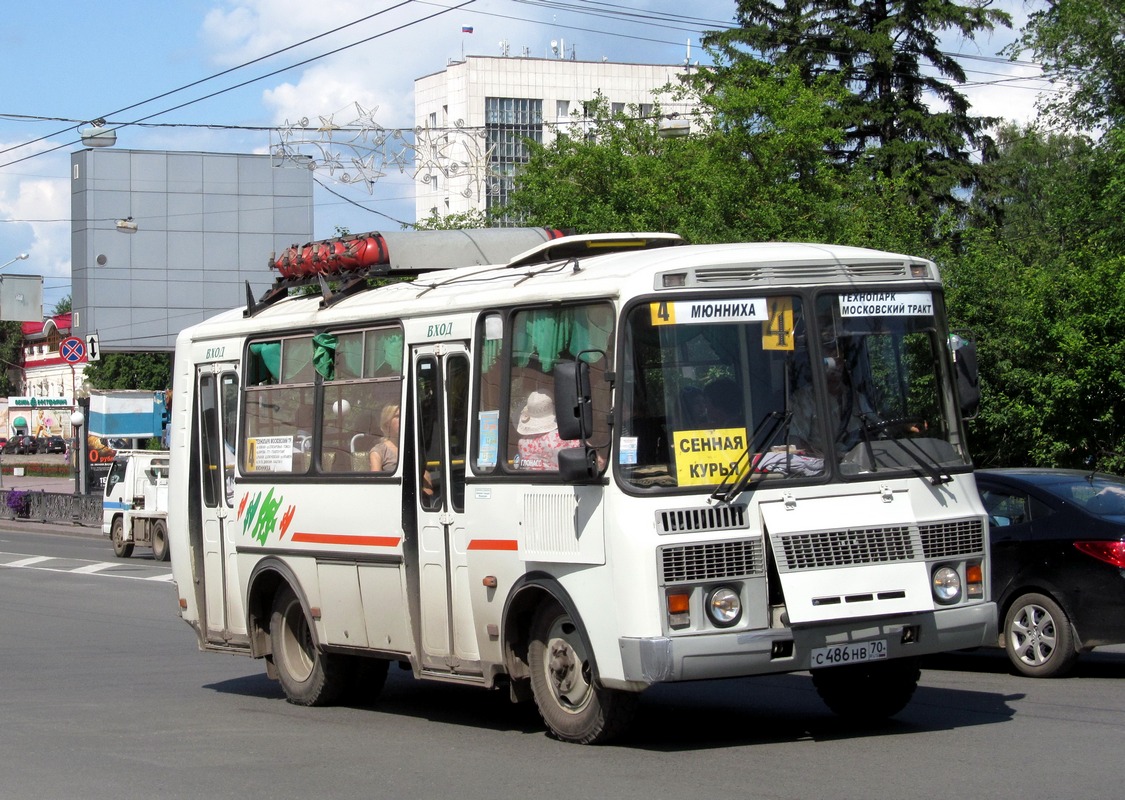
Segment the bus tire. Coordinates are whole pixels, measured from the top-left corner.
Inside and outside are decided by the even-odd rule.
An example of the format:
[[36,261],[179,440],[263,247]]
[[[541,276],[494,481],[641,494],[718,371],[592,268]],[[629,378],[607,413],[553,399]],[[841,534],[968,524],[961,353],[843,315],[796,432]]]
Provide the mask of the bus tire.
[[351,667],[349,697],[352,702],[365,706],[374,704],[381,693],[387,679],[390,662],[383,659],[353,655]]
[[154,560],[161,562],[169,561],[169,547],[167,535],[167,523],[163,520],[157,520],[153,522],[151,532],[151,538]]
[[921,674],[918,658],[901,658],[897,659],[831,667],[812,671],[814,686],[825,704],[836,714],[852,721],[864,723],[879,722],[903,710],[909,702],[917,687]]
[[113,545],[115,556],[119,558],[126,558],[130,557],[133,551],[134,547],[133,543],[124,541],[123,518],[119,516],[112,521],[110,537]]
[[314,642],[311,625],[297,596],[289,586],[283,586],[275,596],[270,621],[272,660],[288,703],[305,706],[320,706],[332,704],[346,687],[347,665],[344,657],[335,657],[318,649]]
[[541,717],[554,737],[560,740],[580,744],[601,744],[611,740],[627,728],[635,712],[638,694],[608,689],[599,685],[578,624],[556,601],[549,601],[537,610],[531,625],[528,657],[533,695]]

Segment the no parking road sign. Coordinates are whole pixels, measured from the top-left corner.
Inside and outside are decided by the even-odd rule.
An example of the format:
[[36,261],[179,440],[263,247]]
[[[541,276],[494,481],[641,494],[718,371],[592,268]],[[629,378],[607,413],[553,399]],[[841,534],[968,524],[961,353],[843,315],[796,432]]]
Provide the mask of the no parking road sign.
[[86,361],[87,351],[85,342],[81,339],[76,337],[69,337],[60,343],[60,356],[67,362],[71,364],[80,363]]

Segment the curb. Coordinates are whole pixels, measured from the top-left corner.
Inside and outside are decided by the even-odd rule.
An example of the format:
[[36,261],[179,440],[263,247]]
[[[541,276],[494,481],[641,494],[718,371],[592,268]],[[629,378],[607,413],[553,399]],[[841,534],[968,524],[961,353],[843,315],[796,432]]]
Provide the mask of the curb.
[[54,522],[3,517],[0,521],[0,530],[29,533],[47,533],[63,535],[105,538],[99,526],[90,526],[75,522],[74,523]]

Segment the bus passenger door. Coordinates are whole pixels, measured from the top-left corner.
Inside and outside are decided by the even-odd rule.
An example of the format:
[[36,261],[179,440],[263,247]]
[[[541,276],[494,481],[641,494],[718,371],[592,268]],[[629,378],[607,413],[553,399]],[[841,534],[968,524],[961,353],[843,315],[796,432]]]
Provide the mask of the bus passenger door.
[[234,482],[239,380],[236,364],[205,364],[197,369],[198,474],[192,480],[197,480],[203,541],[202,578],[205,595],[206,636],[209,642],[222,643],[229,641],[233,634],[246,634],[246,628],[235,562],[236,516],[234,512]]
[[414,348],[412,356],[414,379],[414,448],[417,464],[413,474],[406,470],[403,481],[415,481],[418,524],[419,601],[421,636],[421,659],[423,668],[444,671],[478,671],[479,653],[472,617],[467,570],[467,538],[464,520],[465,480],[470,382],[468,351],[463,344],[445,344]]

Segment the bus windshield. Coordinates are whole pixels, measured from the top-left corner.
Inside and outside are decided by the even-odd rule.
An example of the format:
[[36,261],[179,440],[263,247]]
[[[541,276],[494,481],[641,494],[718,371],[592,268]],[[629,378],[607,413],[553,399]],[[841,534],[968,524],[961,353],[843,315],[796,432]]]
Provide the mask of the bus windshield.
[[738,478],[748,467],[765,478],[799,480],[917,474],[935,478],[969,465],[961,439],[945,362],[947,351],[936,324],[931,292],[854,294],[822,293],[811,303],[800,295],[696,300],[642,304],[629,310],[625,327],[621,433],[617,462],[624,481],[638,489],[713,487]]

